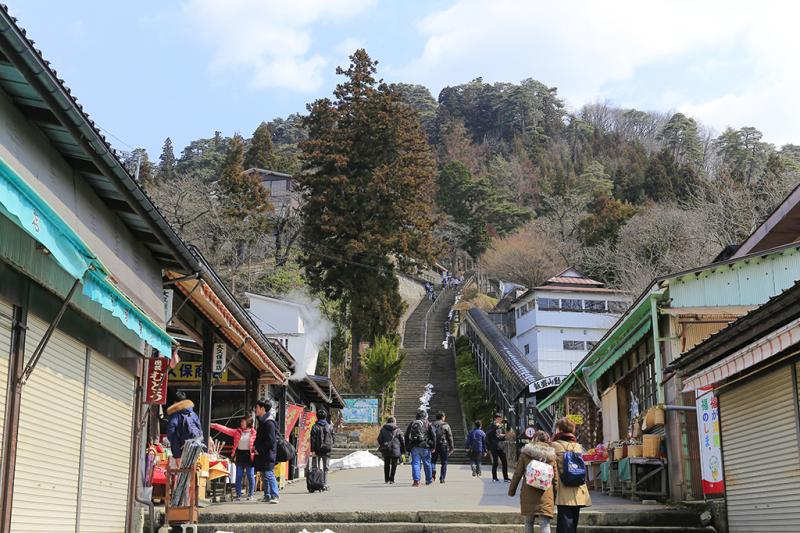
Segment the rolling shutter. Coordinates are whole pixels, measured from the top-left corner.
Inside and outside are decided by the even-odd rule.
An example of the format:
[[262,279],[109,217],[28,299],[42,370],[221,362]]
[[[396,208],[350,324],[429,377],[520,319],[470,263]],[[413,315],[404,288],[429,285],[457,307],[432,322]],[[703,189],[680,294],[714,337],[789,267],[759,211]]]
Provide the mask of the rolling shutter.
[[[76,527],[86,354],[85,346],[56,329],[47,345],[33,373],[23,389],[21,402],[11,527],[15,533],[41,532],[74,532]],[[47,323],[33,316],[29,316],[25,351],[26,359],[30,356],[47,328]]]
[[800,521],[800,453],[797,446],[798,432],[792,366],[783,366],[763,375],[752,378],[729,390],[722,390],[720,397],[720,407],[724,470],[726,486],[729,529],[730,533],[755,533],[796,532]]
[[78,530],[82,533],[124,533],[125,529],[131,450],[134,398],[134,378],[132,374],[104,356],[91,352],[89,361],[84,449],[84,461]]
[[4,429],[4,423],[7,388],[7,382],[11,341],[12,327],[11,319],[13,311],[12,305],[0,299],[0,457],[2,457],[3,447],[3,441],[2,437]]

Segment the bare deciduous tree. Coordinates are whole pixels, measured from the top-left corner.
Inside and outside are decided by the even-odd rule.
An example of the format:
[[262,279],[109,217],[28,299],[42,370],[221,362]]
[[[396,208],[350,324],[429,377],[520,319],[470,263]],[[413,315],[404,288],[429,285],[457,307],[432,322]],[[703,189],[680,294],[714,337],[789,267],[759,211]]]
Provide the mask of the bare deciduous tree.
[[483,257],[482,262],[490,276],[532,287],[539,285],[548,278],[564,268],[565,262],[558,250],[558,246],[535,224],[530,224],[518,232],[506,238],[494,240],[491,247]]

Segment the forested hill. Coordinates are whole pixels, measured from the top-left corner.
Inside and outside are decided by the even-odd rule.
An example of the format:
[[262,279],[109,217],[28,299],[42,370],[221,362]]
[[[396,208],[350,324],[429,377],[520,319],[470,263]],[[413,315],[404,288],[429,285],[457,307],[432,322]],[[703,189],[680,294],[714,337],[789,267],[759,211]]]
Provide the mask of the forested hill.
[[[416,109],[438,162],[437,208],[443,216],[435,231],[449,249],[461,249],[482,260],[493,275],[531,285],[568,262],[616,286],[636,291],[655,276],[707,262],[728,245],[740,243],[799,180],[800,145],[777,147],[762,141],[762,133],[751,127],[714,132],[681,113],[616,108],[604,103],[588,104],[574,114],[567,111],[556,90],[530,78],[519,83],[485,83],[479,78],[467,84],[444,88],[435,100],[427,88],[417,85],[398,85],[406,103]],[[233,254],[217,260],[231,265],[229,275],[241,277],[242,258],[231,259],[241,246],[220,247],[207,233],[222,231],[211,222],[216,212],[207,205],[210,184],[220,176],[233,140],[216,133],[212,138],[195,140],[176,155],[168,138],[158,162],[142,164],[141,176],[173,225],[210,254]],[[297,114],[262,124],[260,137],[245,140],[240,150],[244,168],[267,166],[273,170],[295,173],[300,167],[298,143],[308,136]],[[276,255],[279,270],[246,269],[245,282],[277,290],[299,282],[299,277]],[[264,242],[264,255],[270,258],[269,243]]]

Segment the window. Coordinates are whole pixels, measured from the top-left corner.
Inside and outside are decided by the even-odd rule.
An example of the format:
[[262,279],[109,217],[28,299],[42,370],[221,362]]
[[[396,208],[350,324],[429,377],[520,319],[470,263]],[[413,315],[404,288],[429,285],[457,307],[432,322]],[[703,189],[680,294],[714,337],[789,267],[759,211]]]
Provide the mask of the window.
[[595,341],[586,341],[586,348],[587,350],[591,350],[595,348],[597,344],[597,342]]
[[598,313],[604,313],[606,310],[606,302],[602,300],[584,300],[584,308],[587,312]]
[[546,311],[558,311],[560,308],[558,299],[546,298],[538,298],[537,302],[539,310]]
[[530,353],[530,348],[528,344],[524,345],[524,351],[525,355],[529,355]]
[[627,310],[628,306],[628,302],[616,301],[608,301],[608,312],[615,314],[623,314]]
[[561,310],[564,311],[578,312],[582,312],[583,308],[582,304],[582,300],[574,299],[561,299]]
[[563,343],[563,350],[585,350],[585,345],[584,341],[564,340]]

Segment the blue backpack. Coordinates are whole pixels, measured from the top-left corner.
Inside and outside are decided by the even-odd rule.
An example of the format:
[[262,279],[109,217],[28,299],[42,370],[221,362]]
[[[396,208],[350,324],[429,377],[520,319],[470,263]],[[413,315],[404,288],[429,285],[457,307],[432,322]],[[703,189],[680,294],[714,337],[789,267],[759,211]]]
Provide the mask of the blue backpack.
[[573,449],[564,451],[562,470],[560,474],[560,481],[563,485],[571,487],[577,487],[585,484],[586,474],[586,466],[581,453]]

